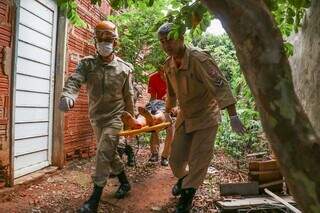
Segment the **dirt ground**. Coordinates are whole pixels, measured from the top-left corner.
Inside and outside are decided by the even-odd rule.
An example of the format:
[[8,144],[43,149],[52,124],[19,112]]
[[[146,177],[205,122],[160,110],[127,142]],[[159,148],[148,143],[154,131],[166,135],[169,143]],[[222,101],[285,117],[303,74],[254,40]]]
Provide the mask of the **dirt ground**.
[[[70,162],[65,168],[54,173],[46,176],[39,180],[17,190],[0,198],[0,212],[75,212],[91,193],[92,187],[91,179],[90,175],[94,165],[94,159],[83,159]],[[157,164],[149,164],[147,161],[150,151],[146,148],[141,148],[137,155],[137,166],[132,168],[128,167],[126,169],[130,180],[132,184],[132,190],[128,196],[122,200],[113,199],[113,194],[118,187],[118,183],[116,178],[109,180],[103,194],[99,212],[126,213],[141,213],[154,212],[169,213],[174,212],[174,206],[178,198],[171,196],[171,187],[176,181],[169,167],[163,167]],[[235,182],[243,182],[247,178],[239,173],[231,171],[237,165],[221,153],[216,153],[208,172],[206,179],[201,187],[197,192],[194,202],[193,212],[202,212],[204,213],[217,212],[214,202],[219,199],[218,183]]]

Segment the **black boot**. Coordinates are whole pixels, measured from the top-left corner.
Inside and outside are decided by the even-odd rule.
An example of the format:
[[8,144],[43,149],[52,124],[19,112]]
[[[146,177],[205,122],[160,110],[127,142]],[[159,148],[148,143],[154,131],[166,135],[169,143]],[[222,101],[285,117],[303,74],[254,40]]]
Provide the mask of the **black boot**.
[[95,213],[97,212],[100,200],[103,191],[103,187],[100,187],[96,185],[94,185],[94,188],[92,194],[88,200],[84,203],[78,211],[80,213]]
[[121,147],[117,147],[117,151],[119,155],[120,158],[122,158],[124,153],[125,153],[125,148]]
[[131,146],[130,145],[126,145],[125,148],[125,150],[124,151],[127,156],[127,165],[131,167],[133,167],[135,164],[135,158],[133,150]]
[[117,176],[119,180],[120,184],[119,188],[118,189],[115,194],[115,197],[119,199],[120,199],[124,198],[131,189],[130,183],[129,182],[124,171],[118,175]]
[[183,176],[185,177],[180,178],[177,182],[173,187],[172,190],[172,194],[173,196],[177,196],[181,194],[182,187],[182,183],[183,179],[187,176]]
[[186,189],[182,189],[181,191],[181,195],[179,199],[179,201],[176,207],[176,213],[189,213],[192,208],[192,202],[196,191],[197,190],[193,188],[190,188]]

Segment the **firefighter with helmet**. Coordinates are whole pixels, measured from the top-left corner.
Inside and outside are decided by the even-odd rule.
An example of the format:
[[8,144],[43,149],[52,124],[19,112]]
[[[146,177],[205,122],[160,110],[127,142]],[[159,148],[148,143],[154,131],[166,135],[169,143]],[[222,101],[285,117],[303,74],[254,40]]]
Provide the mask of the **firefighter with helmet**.
[[98,54],[83,58],[77,67],[75,72],[67,79],[60,100],[59,107],[64,113],[73,108],[75,101],[78,97],[81,86],[85,83],[87,88],[89,107],[89,118],[95,134],[97,142],[97,146],[95,172],[92,176],[94,185],[92,194],[88,200],[80,207],[79,212],[97,212],[102,192],[110,173],[115,174],[119,180],[120,185],[114,196],[119,199],[123,198],[131,189],[130,184],[126,176],[123,163],[117,152],[117,146],[119,142],[118,132],[122,130],[123,126],[120,116],[124,110],[134,115],[132,76],[133,66],[115,55],[114,50],[117,44],[118,35],[116,25],[109,21],[100,21],[95,28],[95,46]]

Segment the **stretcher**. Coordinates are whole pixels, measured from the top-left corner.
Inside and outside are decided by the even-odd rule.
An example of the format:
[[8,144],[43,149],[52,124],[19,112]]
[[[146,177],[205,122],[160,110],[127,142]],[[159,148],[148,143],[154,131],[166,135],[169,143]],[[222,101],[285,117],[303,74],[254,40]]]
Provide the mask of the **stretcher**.
[[171,123],[169,122],[165,122],[156,125],[150,126],[146,126],[142,128],[133,130],[127,130],[121,131],[117,134],[120,136],[130,137],[135,136],[139,134],[145,133],[148,132],[154,132],[152,131],[158,132],[162,130],[167,128],[167,127],[171,125]]

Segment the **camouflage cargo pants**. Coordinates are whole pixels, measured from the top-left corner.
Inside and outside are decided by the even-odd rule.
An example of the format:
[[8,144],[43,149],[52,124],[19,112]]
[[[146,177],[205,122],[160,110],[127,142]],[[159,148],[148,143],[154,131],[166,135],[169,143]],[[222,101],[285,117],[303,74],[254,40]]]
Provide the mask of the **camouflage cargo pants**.
[[119,130],[111,128],[105,127],[99,127],[92,125],[96,136],[97,142],[96,165],[94,174],[92,176],[93,182],[97,185],[103,187],[105,186],[107,179],[111,172],[116,175],[120,174],[124,170],[124,166],[119,156],[117,151],[117,147],[119,143],[119,137],[117,134]]

